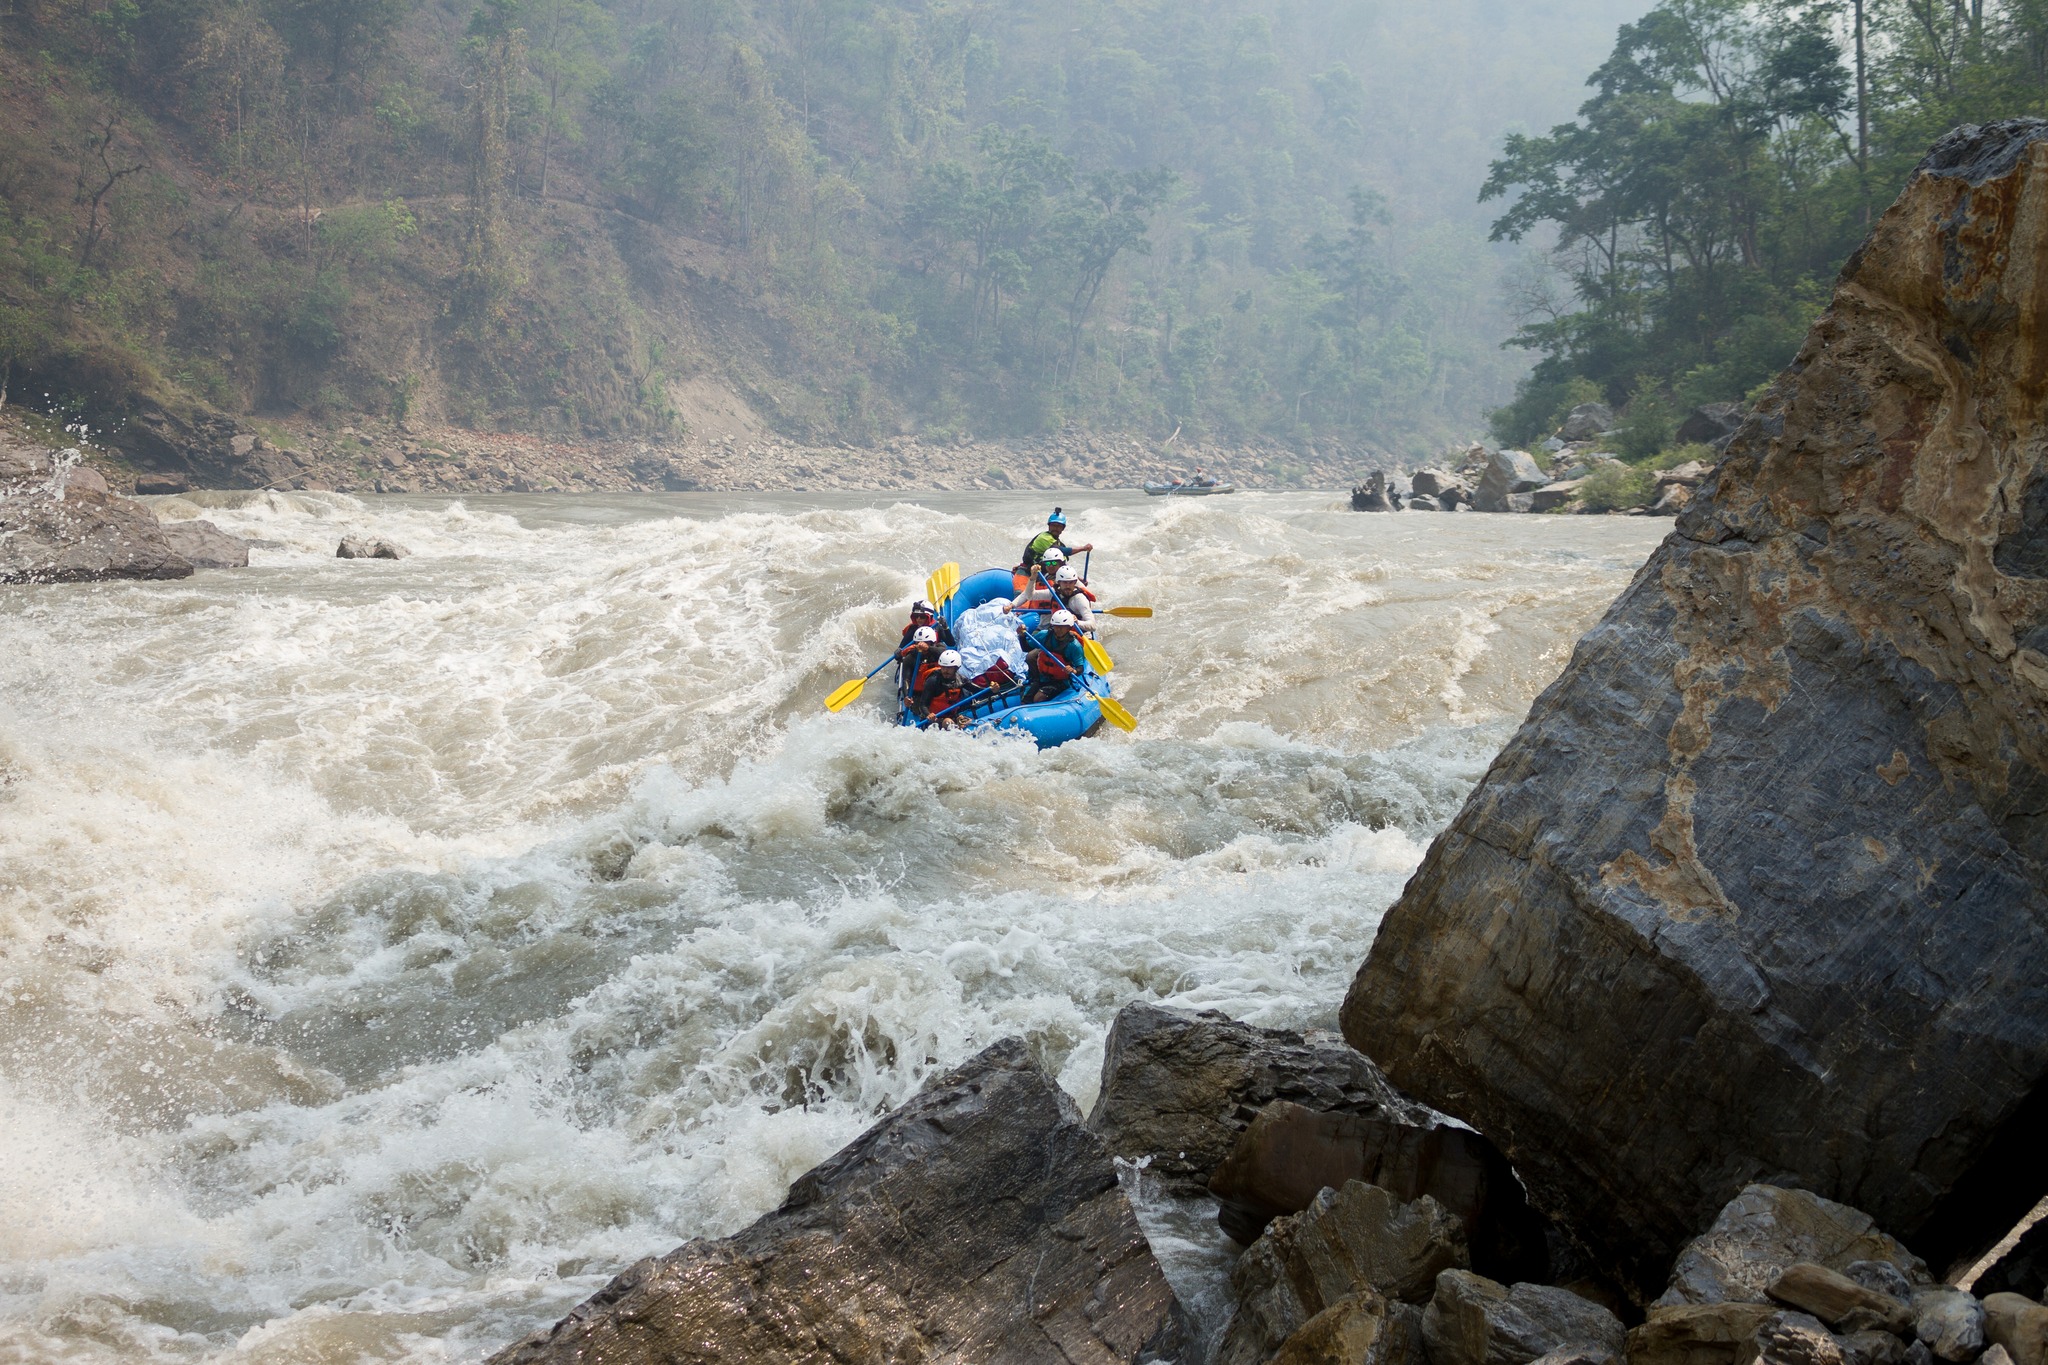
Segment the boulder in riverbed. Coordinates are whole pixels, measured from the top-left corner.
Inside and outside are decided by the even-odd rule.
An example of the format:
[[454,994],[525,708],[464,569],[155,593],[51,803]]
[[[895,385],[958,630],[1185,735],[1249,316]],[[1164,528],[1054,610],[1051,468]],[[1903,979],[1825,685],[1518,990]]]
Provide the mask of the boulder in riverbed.
[[1533,1197],[1639,1294],[1653,1293],[1685,1240],[1744,1184],[1785,1174],[1819,1194],[1852,1202],[1944,1266],[1989,1247],[2048,1187],[2037,1152],[2048,1087],[2048,765],[2048,442],[2038,312],[2048,288],[2048,122],[2016,119],[1943,138],[1846,268],[1830,307],[1661,547],[1591,631],[1388,912],[1342,1013],[1345,1030],[1406,1091],[1469,1122],[1502,1145]]
[[190,576],[193,566],[174,551],[147,506],[110,492],[103,477],[49,451],[0,440],[0,583],[93,581],[111,579],[176,579]]
[[[1200,1194],[1256,1115],[1275,1098],[1289,1100],[1313,1110],[1375,1115],[1407,1123],[1427,1123],[1434,1117],[1427,1108],[1401,1097],[1365,1056],[1332,1034],[1311,1035],[1247,1025],[1216,1011],[1191,1012],[1138,1001],[1119,1011],[1106,1041],[1102,1081],[1087,1123],[1113,1155],[1129,1160],[1149,1160],[1149,1172],[1177,1194]],[[1287,1213],[1304,1207],[1318,1185]]]
[[[1265,1365],[1426,1365],[1419,1330],[1420,1311],[1411,1306],[1390,1302],[1368,1291],[1348,1296],[1315,1315],[1265,1359]],[[1221,1358],[1211,1365],[1225,1365]]]
[[1485,467],[1472,498],[1474,509],[1483,512],[1528,510],[1526,504],[1518,507],[1513,501],[1515,495],[1527,495],[1550,481],[1530,455],[1520,450],[1501,450],[1488,453]]
[[379,538],[351,535],[343,537],[338,546],[336,557],[343,559],[374,559],[397,560],[410,556],[411,551],[391,541]]
[[1369,1114],[1314,1112],[1287,1101],[1275,1101],[1262,1110],[1211,1179],[1209,1189],[1220,1200],[1219,1224],[1238,1241],[1251,1242],[1270,1219],[1307,1208],[1322,1190],[1360,1181],[1382,1188],[1401,1201],[1432,1197],[1464,1225],[1472,1265],[1484,1272],[1519,1279],[1537,1279],[1549,1271],[1545,1225],[1528,1207],[1516,1177],[1496,1148],[1478,1133],[1443,1121],[1413,1122]]
[[[1213,1365],[1259,1365],[1311,1320],[1348,1297],[1362,1294],[1400,1304],[1420,1304],[1432,1295],[1438,1272],[1467,1265],[1463,1226],[1430,1198],[1404,1203],[1379,1188],[1354,1181],[1337,1190],[1324,1190],[1303,1213],[1280,1218],[1240,1257],[1231,1274],[1238,1304]],[[1387,1315],[1384,1304],[1372,1310],[1383,1319]]]
[[2017,1365],[2048,1365],[2048,1308],[2023,1296],[2008,1292],[1996,1292],[1982,1300],[1985,1317],[1985,1335],[1995,1345],[2003,1348]]
[[1878,1228],[1868,1214],[1808,1192],[1753,1184],[1726,1205],[1705,1232],[1686,1245],[1672,1269],[1670,1283],[1658,1303],[1770,1302],[1770,1289],[1792,1265],[1808,1262],[1839,1270],[1859,1284],[1885,1291],[1869,1282],[1879,1274],[1867,1268],[1853,1275],[1851,1268],[1879,1261],[1914,1289],[1932,1283],[1925,1265],[1905,1247]]
[[224,532],[212,522],[203,518],[162,523],[164,536],[174,551],[197,568],[210,569],[246,567],[249,561],[249,542]]
[[1523,1365],[1563,1348],[1587,1349],[1613,1358],[1623,1353],[1627,1332],[1611,1312],[1563,1288],[1522,1282],[1509,1287],[1468,1271],[1446,1270],[1439,1278],[1434,1296],[1422,1315],[1422,1332],[1430,1365]]
[[942,1077],[794,1184],[782,1207],[730,1238],[694,1242],[633,1266],[560,1322],[493,1357],[497,1365],[660,1365],[685,1359],[700,1365],[810,1365],[827,1360],[952,1360],[1056,1364],[1146,1361],[1170,1356],[1180,1347],[1181,1314],[1117,1181],[1112,1159],[1019,1039],[1008,1039]]
[[1414,494],[1438,497],[1451,487],[1462,489],[1466,488],[1464,482],[1455,475],[1441,469],[1425,468],[1414,472],[1410,478],[1410,486]]
[[1986,1315],[1983,1305],[1972,1295],[1948,1286],[1937,1286],[1916,1292],[1911,1299],[1915,1336],[1939,1359],[1955,1365],[1976,1358],[1984,1349],[1986,1342]]

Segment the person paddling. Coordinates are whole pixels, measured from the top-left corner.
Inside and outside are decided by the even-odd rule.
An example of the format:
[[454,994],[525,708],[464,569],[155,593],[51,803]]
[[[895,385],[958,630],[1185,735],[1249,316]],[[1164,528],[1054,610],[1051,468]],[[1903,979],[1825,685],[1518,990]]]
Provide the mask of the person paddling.
[[[961,675],[961,657],[957,650],[947,649],[939,653],[935,661],[925,666],[920,672],[912,696],[912,708],[919,717],[928,717],[945,710],[965,695],[965,685]],[[949,717],[940,724],[958,723]]]
[[930,602],[921,598],[913,602],[910,611],[910,622],[903,628],[900,639],[900,646],[908,647],[915,632],[920,628],[929,628],[933,630],[938,641],[945,647],[952,647],[957,643],[951,629],[938,615]]
[[[1028,704],[1049,700],[1065,692],[1075,676],[1082,671],[1085,661],[1082,643],[1075,631],[1076,622],[1072,613],[1063,609],[1053,612],[1048,632],[1043,636],[1044,648],[1031,647],[1026,656],[1029,669],[1023,703]],[[1029,638],[1020,622],[1018,635],[1029,644]]]
[[1058,549],[1064,559],[1075,554],[1093,550],[1092,543],[1079,546],[1067,546],[1063,540],[1067,522],[1062,508],[1055,507],[1048,518],[1046,530],[1033,537],[1026,547],[1019,570],[1027,579],[1042,563],[1048,551]]

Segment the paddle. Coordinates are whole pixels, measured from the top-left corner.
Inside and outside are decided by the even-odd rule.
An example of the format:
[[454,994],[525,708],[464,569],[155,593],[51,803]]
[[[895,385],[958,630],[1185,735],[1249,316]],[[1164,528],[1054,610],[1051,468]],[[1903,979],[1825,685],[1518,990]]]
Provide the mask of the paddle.
[[897,661],[896,656],[892,655],[863,678],[848,681],[832,692],[825,701],[825,709],[835,714],[860,697],[867,681],[871,680],[879,673]]
[[1154,613],[1152,608],[1140,606],[1123,606],[1102,609],[1102,614],[1118,617],[1141,619],[1151,619]]
[[916,727],[921,730],[934,722],[997,691],[996,687],[989,687],[918,721]]
[[[1098,701],[1103,717],[1116,727],[1126,732],[1134,731],[1137,723],[1135,717],[1111,696],[1097,691],[1089,684],[1085,675],[1077,672],[1072,675],[1082,688]],[[1057,655],[1047,643],[1025,627],[1025,635],[1047,653]]]
[[945,563],[929,577],[926,584],[926,598],[936,608],[941,606],[957,592],[961,581],[960,566],[954,562]]
[[[1083,634],[1082,643],[1084,656],[1098,672],[1106,674],[1114,670],[1114,663],[1104,648],[1091,638]],[[1061,601],[1057,590],[1052,583],[1047,580],[1041,569],[1036,575],[1056,603]]]

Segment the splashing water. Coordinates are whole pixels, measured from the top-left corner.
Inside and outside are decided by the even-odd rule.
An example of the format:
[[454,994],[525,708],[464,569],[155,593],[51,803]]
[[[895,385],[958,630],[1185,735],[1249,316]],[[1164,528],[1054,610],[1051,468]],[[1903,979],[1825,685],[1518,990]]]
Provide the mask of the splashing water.
[[[1113,1013],[1134,998],[1212,1008],[1268,1025],[1327,1026],[1386,906],[1575,638],[1624,584],[1664,528],[1642,519],[1348,515],[1317,495],[1246,495],[1191,504],[1097,497],[1074,518],[1105,602],[1154,605],[1159,617],[1104,629],[1139,730],[1039,753],[1024,742],[897,729],[868,701],[828,718],[819,699],[885,654],[931,567],[1011,562],[1043,507],[1021,495],[953,496],[917,504],[787,497],[359,499],[321,494],[208,494],[156,500],[164,518],[203,515],[261,542],[250,569],[171,583],[0,590],[0,1302],[0,1360],[468,1361],[553,1318],[637,1257],[739,1227],[933,1072],[1018,1033],[1086,1108]],[[332,559],[344,531],[397,539],[416,553],[400,563]]]

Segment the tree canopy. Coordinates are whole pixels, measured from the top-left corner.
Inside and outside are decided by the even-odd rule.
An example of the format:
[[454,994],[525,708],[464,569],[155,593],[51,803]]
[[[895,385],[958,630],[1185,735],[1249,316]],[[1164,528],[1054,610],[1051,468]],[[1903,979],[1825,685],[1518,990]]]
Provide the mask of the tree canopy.
[[1540,361],[1493,423],[1501,439],[1526,443],[1550,432],[1572,402],[1588,394],[1667,407],[1742,399],[1787,363],[1825,300],[1832,277],[1933,139],[1957,124],[2043,111],[2048,93],[2048,8],[2033,0],[1663,0],[1639,20],[1621,26],[1610,57],[1593,72],[1578,118],[1540,135],[1510,135],[1481,188],[1481,200],[1503,205],[1491,231],[1495,241],[1543,244],[1515,284],[1516,346],[1537,353]]

